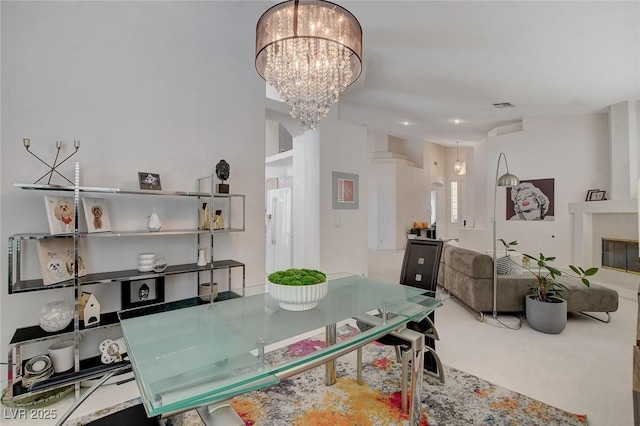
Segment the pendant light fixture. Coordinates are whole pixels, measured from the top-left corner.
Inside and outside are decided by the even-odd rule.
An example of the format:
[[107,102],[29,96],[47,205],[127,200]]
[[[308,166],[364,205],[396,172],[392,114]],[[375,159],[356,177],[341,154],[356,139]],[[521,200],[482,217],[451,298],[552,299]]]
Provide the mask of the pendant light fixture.
[[459,176],[461,173],[463,168],[463,164],[459,161],[459,142],[455,142],[457,143],[456,152],[456,161],[454,165],[454,170]]
[[333,3],[320,0],[292,0],[280,3],[267,10],[258,21],[256,32],[256,68],[261,77],[276,89],[279,95],[290,107],[291,116],[301,119],[304,130],[315,129],[319,120],[328,114],[330,106],[337,102],[341,93],[360,76],[362,65],[362,30],[359,22],[349,11]]

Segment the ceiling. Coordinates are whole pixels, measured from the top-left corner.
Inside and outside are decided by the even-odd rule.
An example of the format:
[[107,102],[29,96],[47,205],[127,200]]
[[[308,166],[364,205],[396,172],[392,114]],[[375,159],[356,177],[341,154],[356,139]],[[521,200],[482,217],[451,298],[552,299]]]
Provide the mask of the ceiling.
[[[379,129],[404,139],[429,141],[451,147],[458,141],[464,147],[485,139],[490,130],[502,125],[519,121],[525,116],[576,114],[604,111],[610,105],[627,100],[640,99],[640,1],[615,2],[607,1],[568,2],[548,1],[337,1],[358,18],[363,29],[364,61],[363,75],[339,98],[339,114],[341,119]],[[513,108],[495,108],[492,103],[513,103]]]

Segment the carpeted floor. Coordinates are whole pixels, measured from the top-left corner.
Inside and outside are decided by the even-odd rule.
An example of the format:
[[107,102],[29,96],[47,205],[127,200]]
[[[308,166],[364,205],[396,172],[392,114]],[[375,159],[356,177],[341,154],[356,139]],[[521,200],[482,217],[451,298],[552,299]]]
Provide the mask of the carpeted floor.
[[[407,417],[400,409],[399,385],[400,381],[400,365],[396,361],[394,348],[374,343],[364,347],[363,357],[365,385],[361,386],[356,383],[355,353],[339,358],[337,364],[338,382],[333,386],[324,386],[324,367],[316,368],[274,386],[233,398],[232,405],[248,426],[285,426],[400,425],[407,424]],[[570,413],[493,384],[472,375],[445,366],[445,384],[426,376],[423,388],[421,425],[587,425],[587,416]],[[275,363],[290,357],[303,355],[325,345],[322,339],[308,339],[269,354],[269,362]],[[195,411],[189,411],[174,423],[190,426],[203,424]],[[356,332],[352,327],[341,327],[338,331],[339,336]]]

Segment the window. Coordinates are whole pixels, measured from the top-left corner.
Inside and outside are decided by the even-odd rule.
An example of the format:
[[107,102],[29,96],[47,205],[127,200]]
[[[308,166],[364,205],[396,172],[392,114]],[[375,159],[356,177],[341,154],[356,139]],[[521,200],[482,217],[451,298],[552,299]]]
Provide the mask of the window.
[[459,205],[458,200],[458,181],[451,181],[451,223],[457,223],[459,215],[458,206]]

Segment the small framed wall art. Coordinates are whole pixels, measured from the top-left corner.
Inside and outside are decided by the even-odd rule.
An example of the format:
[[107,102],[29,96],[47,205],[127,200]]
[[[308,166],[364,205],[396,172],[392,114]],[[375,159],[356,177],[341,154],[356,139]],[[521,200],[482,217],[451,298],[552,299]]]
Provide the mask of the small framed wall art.
[[139,307],[164,302],[165,298],[164,277],[146,279],[126,281],[122,281],[121,296],[122,309],[136,308]]
[[606,200],[605,195],[606,197],[606,191],[598,189],[591,189],[590,191],[589,189],[586,197],[586,201],[599,201]]
[[[48,285],[66,281],[74,278],[75,270],[74,242],[73,238],[38,239],[38,253],[43,280],[43,285]],[[78,248],[78,276],[82,276],[86,275],[86,270],[82,254],[81,246],[79,241]]]
[[111,227],[108,208],[106,199],[100,198],[83,197],[82,200],[86,222],[87,222],[87,229],[89,233],[100,232],[107,232],[111,231]]
[[58,196],[54,196],[44,195],[46,211],[51,235],[73,233],[75,226],[75,210],[73,197]]
[[357,174],[338,172],[333,171],[332,174],[332,191],[333,209],[359,209],[359,177]]
[[156,173],[142,172],[138,172],[139,183],[140,189],[155,190],[161,190],[160,175]]

